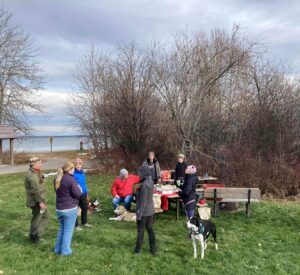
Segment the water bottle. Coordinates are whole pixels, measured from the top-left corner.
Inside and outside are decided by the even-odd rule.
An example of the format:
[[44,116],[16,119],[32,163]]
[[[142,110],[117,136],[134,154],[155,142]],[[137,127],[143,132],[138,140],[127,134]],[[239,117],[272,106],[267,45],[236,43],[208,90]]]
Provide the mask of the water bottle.
[[207,170],[205,174],[205,179],[208,179],[209,178]]

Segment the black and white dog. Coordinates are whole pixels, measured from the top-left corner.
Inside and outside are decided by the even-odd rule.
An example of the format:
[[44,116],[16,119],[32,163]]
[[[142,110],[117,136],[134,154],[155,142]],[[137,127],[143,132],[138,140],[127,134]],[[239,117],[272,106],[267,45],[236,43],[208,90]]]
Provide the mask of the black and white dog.
[[197,258],[197,239],[200,243],[201,247],[201,259],[205,258],[204,257],[204,251],[207,247],[207,240],[211,232],[215,242],[215,247],[217,251],[218,249],[217,239],[216,232],[216,227],[214,223],[208,220],[200,220],[200,219],[196,217],[192,217],[187,223],[187,228],[191,229],[191,237],[193,242],[194,254],[194,258]]
[[100,207],[100,202],[98,197],[94,198],[93,198],[89,204],[89,209],[91,213],[93,213],[101,211],[103,209],[98,208]]

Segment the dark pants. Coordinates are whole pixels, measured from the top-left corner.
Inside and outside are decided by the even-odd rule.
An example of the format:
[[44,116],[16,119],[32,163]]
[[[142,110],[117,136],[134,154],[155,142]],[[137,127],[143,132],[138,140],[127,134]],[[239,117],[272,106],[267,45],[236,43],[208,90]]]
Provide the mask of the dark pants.
[[[85,194],[81,196],[79,200],[79,206],[81,209],[81,224],[83,225],[87,223],[88,204],[87,199],[87,194]],[[78,225],[78,221],[76,218],[76,222],[75,227],[79,226]]]
[[137,238],[135,251],[138,252],[142,249],[141,248],[144,238],[144,229],[146,228],[148,234],[150,247],[151,252],[155,252],[156,250],[156,244],[155,236],[153,228],[154,219],[154,215],[150,216],[143,216],[141,220],[137,220]]
[[30,230],[30,238],[32,242],[37,242],[42,235],[43,235],[45,231],[49,221],[49,217],[47,209],[42,213],[40,213],[41,209],[39,205],[39,203],[38,203],[33,207],[31,207],[32,211],[32,216]]

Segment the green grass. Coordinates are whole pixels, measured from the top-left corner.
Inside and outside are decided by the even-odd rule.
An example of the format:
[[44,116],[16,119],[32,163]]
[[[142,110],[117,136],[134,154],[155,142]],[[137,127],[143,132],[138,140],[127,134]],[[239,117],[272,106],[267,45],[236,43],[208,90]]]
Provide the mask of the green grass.
[[23,182],[24,174],[13,175],[0,177],[0,270],[5,274],[140,274],[300,274],[300,203],[280,203],[262,202],[252,206],[252,215],[249,219],[242,213],[220,213],[219,218],[212,219],[217,225],[219,248],[218,252],[214,250],[213,244],[210,240],[203,262],[199,258],[194,261],[191,241],[186,239],[185,220],[183,214],[178,222],[174,220],[175,214],[174,210],[156,216],[155,230],[157,238],[158,255],[154,257],[148,253],[149,247],[146,234],[142,254],[137,256],[132,253],[134,247],[136,235],[136,227],[134,223],[116,222],[107,220],[112,216],[110,189],[112,178],[94,176],[88,177],[89,186],[92,197],[96,195],[100,197],[103,211],[94,215],[89,216],[89,221],[95,227],[79,232],[75,232],[72,244],[74,255],[67,257],[55,256],[52,251],[58,229],[58,222],[55,215],[55,198],[52,183],[52,178],[47,178],[48,194],[48,204],[51,215],[50,222],[43,242],[37,245],[30,245],[27,236],[31,214],[30,209],[26,208]]

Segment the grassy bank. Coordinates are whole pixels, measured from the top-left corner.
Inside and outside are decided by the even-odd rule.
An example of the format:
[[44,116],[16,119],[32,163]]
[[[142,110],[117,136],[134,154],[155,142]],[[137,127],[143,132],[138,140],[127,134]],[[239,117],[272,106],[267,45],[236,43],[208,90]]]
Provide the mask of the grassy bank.
[[65,258],[56,256],[52,252],[58,228],[58,224],[55,214],[55,200],[53,188],[51,183],[53,178],[47,178],[48,194],[48,202],[51,218],[48,229],[43,241],[39,244],[34,246],[29,243],[27,236],[31,214],[29,209],[24,206],[24,199],[23,174],[0,176],[0,270],[5,274],[300,274],[300,203],[280,203],[262,202],[252,206],[252,215],[249,219],[242,213],[221,213],[219,218],[213,219],[217,226],[219,246],[219,250],[215,251],[212,242],[210,242],[204,260],[194,260],[191,242],[186,239],[186,232],[183,214],[179,222],[174,220],[175,214],[174,210],[167,213],[157,215],[155,225],[158,247],[158,254],[155,258],[148,253],[149,247],[145,238],[142,256],[137,256],[132,253],[134,246],[136,234],[135,224],[109,221],[108,218],[112,216],[111,199],[109,190],[112,178],[106,177],[92,176],[88,178],[91,196],[99,196],[102,204],[103,211],[89,217],[89,221],[95,227],[79,232],[75,232],[72,244],[74,255]]

